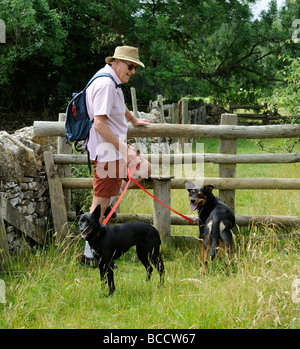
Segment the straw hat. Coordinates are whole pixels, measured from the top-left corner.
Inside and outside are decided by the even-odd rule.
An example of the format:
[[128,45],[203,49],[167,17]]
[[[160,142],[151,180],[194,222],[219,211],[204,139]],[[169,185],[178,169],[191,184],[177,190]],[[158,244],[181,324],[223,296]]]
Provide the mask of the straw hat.
[[138,48],[129,46],[117,46],[115,50],[114,55],[111,57],[107,57],[105,60],[105,62],[109,64],[113,59],[119,59],[128,61],[139,65],[143,67],[145,67],[143,63],[139,60],[139,57]]

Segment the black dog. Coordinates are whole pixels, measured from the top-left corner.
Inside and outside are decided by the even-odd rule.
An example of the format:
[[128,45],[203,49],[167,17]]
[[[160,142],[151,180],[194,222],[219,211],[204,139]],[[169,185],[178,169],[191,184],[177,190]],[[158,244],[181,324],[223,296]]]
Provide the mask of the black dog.
[[213,260],[216,253],[216,249],[219,245],[220,238],[224,242],[225,248],[225,264],[229,265],[229,256],[232,240],[232,232],[231,230],[235,224],[235,216],[231,208],[230,208],[217,197],[212,194],[212,190],[214,189],[215,185],[207,185],[201,188],[197,187],[191,182],[185,180],[185,186],[189,193],[190,205],[191,210],[198,210],[199,224],[200,238],[203,238],[203,259],[205,266],[207,266],[208,260],[208,254],[209,246],[211,246],[210,253],[211,260]]
[[136,222],[128,223],[117,225],[111,225],[103,226],[99,222],[101,207],[99,204],[92,214],[88,213],[81,215],[78,222],[81,234],[88,242],[91,248],[93,255],[99,263],[100,277],[102,281],[107,276],[109,291],[109,296],[112,295],[115,289],[114,281],[113,262],[126,252],[131,247],[135,245],[138,257],[145,267],[147,272],[147,280],[150,280],[153,269],[150,263],[150,261],[154,264],[160,275],[160,283],[163,284],[164,278],[164,266],[160,252],[160,246],[161,242],[159,234],[156,228],[146,223]]

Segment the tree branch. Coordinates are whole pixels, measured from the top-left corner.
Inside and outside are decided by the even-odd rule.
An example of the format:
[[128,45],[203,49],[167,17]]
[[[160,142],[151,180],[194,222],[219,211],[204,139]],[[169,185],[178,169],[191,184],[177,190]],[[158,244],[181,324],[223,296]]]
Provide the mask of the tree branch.
[[283,81],[282,79],[278,79],[269,77],[260,73],[259,72],[245,66],[239,65],[234,65],[233,67],[234,69],[238,69],[245,70],[254,74],[261,77],[266,80],[269,81]]

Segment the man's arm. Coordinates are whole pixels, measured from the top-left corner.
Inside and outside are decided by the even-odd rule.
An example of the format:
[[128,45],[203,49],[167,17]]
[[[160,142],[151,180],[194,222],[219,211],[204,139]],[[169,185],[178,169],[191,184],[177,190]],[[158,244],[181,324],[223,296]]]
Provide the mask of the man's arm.
[[150,124],[151,123],[150,120],[146,119],[134,118],[132,114],[130,112],[126,106],[126,108],[125,115],[126,119],[132,123],[132,125],[139,126],[146,126]]
[[113,133],[111,129],[107,123],[108,117],[105,115],[96,115],[94,118],[94,125],[93,125],[97,132],[109,143],[113,144],[116,149],[122,153],[127,151],[127,147],[124,143],[120,142],[119,141],[118,137]]
[[119,141],[118,137],[113,133],[111,129],[107,123],[108,117],[105,115],[98,115],[94,117],[94,124],[93,126],[96,130],[107,142],[112,144],[122,155],[125,160],[128,164],[133,161],[132,165],[134,164],[134,160],[136,159],[138,164],[139,160],[137,157],[137,154],[133,147],[127,147],[127,144],[124,143]]

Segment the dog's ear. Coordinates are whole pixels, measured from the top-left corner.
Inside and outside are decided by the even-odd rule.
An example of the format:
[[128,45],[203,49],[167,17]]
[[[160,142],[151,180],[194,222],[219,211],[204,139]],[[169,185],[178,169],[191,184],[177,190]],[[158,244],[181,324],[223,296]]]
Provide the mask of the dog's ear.
[[193,184],[191,181],[186,181],[188,180],[184,181],[185,187],[188,191],[189,191],[194,188],[195,188],[194,182]]
[[85,213],[84,212],[78,203],[77,205],[76,203],[75,210],[76,214],[76,218],[79,219],[79,216]]
[[204,185],[204,190],[209,193],[212,193],[212,191],[215,187],[215,185],[206,185],[205,187]]
[[76,216],[78,217],[80,213],[80,207],[77,203],[75,207]]
[[94,216],[97,221],[99,221],[100,217],[101,209],[101,205],[99,204],[95,209],[92,214]]

